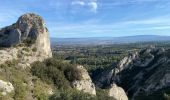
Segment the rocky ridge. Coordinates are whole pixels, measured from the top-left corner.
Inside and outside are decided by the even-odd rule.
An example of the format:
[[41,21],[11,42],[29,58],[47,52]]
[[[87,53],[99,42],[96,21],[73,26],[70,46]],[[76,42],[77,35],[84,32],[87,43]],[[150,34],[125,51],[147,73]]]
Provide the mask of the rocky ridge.
[[96,81],[96,85],[99,87],[103,87],[108,86],[111,84],[112,84],[113,80],[112,82],[113,78],[119,79],[118,78],[114,76],[116,75],[123,70],[129,67],[129,66],[138,56],[138,52],[133,52],[135,53],[132,53],[125,57],[116,64],[116,66],[113,66],[113,68],[107,70],[101,74],[99,80]]
[[169,67],[170,61],[169,57],[170,51],[162,48],[149,47],[126,57],[121,60],[120,61],[116,66],[111,69],[109,69],[102,73],[100,78],[98,78],[102,80],[98,80],[94,83],[98,86],[103,88],[106,87],[110,86],[112,83],[116,83],[124,89],[130,99],[134,99],[135,100],[142,95],[146,95],[145,94],[149,95],[157,91],[161,90],[165,88],[169,88],[170,87],[169,82],[170,75],[169,74]]

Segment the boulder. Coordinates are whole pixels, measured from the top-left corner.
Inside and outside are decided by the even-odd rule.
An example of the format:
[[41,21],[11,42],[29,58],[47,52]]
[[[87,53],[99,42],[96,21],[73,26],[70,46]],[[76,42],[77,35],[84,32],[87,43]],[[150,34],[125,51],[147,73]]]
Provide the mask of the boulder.
[[109,90],[109,96],[114,98],[116,100],[128,100],[128,98],[124,90],[122,89],[124,88],[118,87],[114,82],[111,86],[111,88]]
[[75,87],[76,89],[90,94],[95,95],[96,95],[96,93],[95,86],[90,77],[86,69],[82,66],[78,66],[76,67],[80,70],[81,74],[81,80],[77,80],[73,81],[72,85],[74,89]]
[[13,85],[9,82],[6,82],[2,80],[0,80],[0,93],[3,95],[7,95],[7,93],[11,93],[14,89]]

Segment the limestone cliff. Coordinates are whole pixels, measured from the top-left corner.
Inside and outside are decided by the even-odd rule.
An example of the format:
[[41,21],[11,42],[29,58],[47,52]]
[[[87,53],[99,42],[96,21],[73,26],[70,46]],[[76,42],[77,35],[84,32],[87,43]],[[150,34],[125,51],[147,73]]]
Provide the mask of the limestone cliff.
[[166,50],[162,48],[149,47],[138,52],[123,58],[117,65],[103,72],[97,81],[95,82],[97,86],[102,87],[104,88],[109,86],[114,83],[116,83],[124,89],[128,95],[129,98],[134,100],[138,97],[141,97],[141,95],[150,95],[156,92],[157,94],[159,90],[160,91],[164,91],[164,89],[169,89],[170,85],[169,86],[170,80],[169,82],[170,77],[169,70],[170,58],[169,53],[170,55],[170,50]]
[[[16,93],[16,88],[13,88],[19,86],[25,85],[22,87],[31,87],[27,89],[29,99],[26,100],[34,100],[34,96],[32,96],[32,92],[34,89],[33,78],[28,71],[24,70],[29,68],[31,63],[35,62],[36,61],[42,61],[45,59],[52,57],[52,53],[50,44],[49,33],[47,28],[46,28],[44,20],[38,15],[32,13],[28,13],[21,16],[16,23],[15,23],[10,26],[5,27],[1,29],[0,30],[0,68],[0,79],[5,79],[10,82],[7,82],[0,80],[0,94],[4,95],[5,96],[9,94],[13,91]],[[24,83],[21,78],[26,76],[28,77],[23,79],[26,80],[28,82]],[[21,77],[17,77],[17,75],[22,74]],[[26,72],[25,73],[20,73],[20,71]],[[18,82],[19,79],[20,85]],[[17,82],[16,81],[12,80],[17,80]]]
[[138,52],[133,52],[135,53],[132,53],[127,56],[126,56],[122,59],[116,64],[111,68],[105,71],[101,74],[99,79],[96,81],[96,85],[99,87],[110,86],[111,83],[112,85],[113,79],[113,78],[117,78],[116,79],[118,78],[114,76],[116,75],[123,70],[129,67],[131,63],[133,63],[134,60],[138,58]]
[[51,57],[52,55],[50,45],[49,34],[47,28],[45,27],[45,23],[43,19],[38,15],[31,13],[27,13],[29,14],[25,14],[20,17],[17,22],[12,25],[1,29],[0,32],[0,47],[8,47],[15,46],[22,43],[26,43],[32,47],[30,48],[36,48],[39,53],[45,57]]
[[52,57],[51,47],[50,46],[49,33],[47,28],[46,28],[44,20],[38,15],[31,13],[27,13],[29,14],[25,14],[20,17],[17,22],[12,25],[1,29],[0,32],[0,47],[3,49],[0,49],[0,57],[4,59],[0,59],[0,64],[5,63],[3,62],[11,60],[15,59],[19,60],[20,64],[26,66],[35,61],[41,61],[47,58]]

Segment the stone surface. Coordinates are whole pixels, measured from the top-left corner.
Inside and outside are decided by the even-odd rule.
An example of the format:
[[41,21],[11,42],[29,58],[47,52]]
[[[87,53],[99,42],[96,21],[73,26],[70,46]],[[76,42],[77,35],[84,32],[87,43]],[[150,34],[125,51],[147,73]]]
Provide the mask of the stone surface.
[[51,57],[52,55],[51,49],[50,46],[49,33],[46,27],[45,28],[45,23],[43,19],[38,15],[31,13],[27,13],[29,14],[25,14],[20,17],[17,22],[12,25],[1,29],[0,32],[0,47],[10,47],[18,44],[21,43],[26,42],[24,41],[30,42],[31,48],[36,48],[39,53],[45,58]]
[[122,89],[124,88],[119,87],[115,84],[112,84],[110,89],[109,90],[109,96],[113,97],[115,100],[128,100],[128,98],[124,90]]
[[17,55],[18,53],[18,49],[14,48],[9,48],[1,50],[0,51],[0,56],[1,60],[0,58],[0,64],[2,64],[6,62],[6,61],[10,61],[14,59],[18,59]]
[[12,92],[14,89],[13,85],[9,82],[6,82],[2,80],[0,80],[0,93],[3,95],[7,95],[7,94]]
[[3,49],[0,49],[0,64],[4,63],[6,61],[10,61],[14,59],[19,61],[19,66],[26,67],[28,66],[35,61],[42,61],[47,58],[52,57],[51,45],[50,44],[49,33],[46,27],[45,28],[45,23],[43,19],[38,15],[31,13],[27,13],[29,14],[25,14],[20,17],[17,22],[12,25],[1,29],[0,32],[0,47]]
[[151,46],[153,47],[146,48],[142,50],[137,53],[134,53],[134,55],[130,55],[125,57],[115,66],[101,73],[100,77],[96,80],[95,79],[95,84],[100,87],[105,88],[106,88],[112,84],[112,83],[116,83],[124,89],[128,95],[129,98],[133,100],[135,100],[136,97],[140,96],[140,94],[144,94],[148,95],[153,93],[153,92],[168,88],[170,87],[170,80],[169,82],[170,76],[170,68],[169,66],[170,62],[170,58],[169,53],[170,55],[170,50],[167,50],[163,48],[158,48]]
[[95,86],[90,77],[86,69],[82,66],[77,66],[77,67],[80,71],[82,76],[80,77],[83,79],[79,80],[75,80],[72,84],[72,86],[78,90],[88,93],[93,95],[97,95],[96,94]]
[[115,65],[112,69],[107,70],[100,75],[100,78],[94,83],[99,87],[108,86],[113,83],[114,78],[118,79],[118,76],[116,76],[118,73],[127,68],[128,68],[131,63],[133,63],[134,60],[138,58],[138,52],[133,52],[135,53],[132,53],[125,57],[116,64],[115,63],[116,67]]

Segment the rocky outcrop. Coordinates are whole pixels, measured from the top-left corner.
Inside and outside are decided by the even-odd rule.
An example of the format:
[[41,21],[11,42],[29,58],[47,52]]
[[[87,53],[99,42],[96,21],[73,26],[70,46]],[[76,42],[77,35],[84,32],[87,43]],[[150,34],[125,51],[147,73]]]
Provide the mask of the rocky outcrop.
[[115,71],[114,70],[115,74],[114,72],[115,75],[123,70],[128,67],[130,63],[131,63],[136,59],[137,59],[138,56],[138,52],[133,52],[135,53],[130,53],[129,56],[125,57],[121,60],[119,62],[116,68],[114,69]]
[[2,64],[6,62],[6,61],[10,61],[14,59],[18,59],[17,54],[18,54],[18,50],[15,48],[8,48],[4,50],[0,50],[0,56],[1,60],[0,58],[0,64]]
[[170,83],[169,78],[170,80],[170,73],[169,75],[170,69],[169,65],[170,63],[170,57],[169,59],[170,50],[166,50],[162,48],[156,48],[152,46],[152,47],[147,48],[142,50],[137,53],[138,52],[135,52],[126,57],[125,57],[116,64],[111,68],[101,73],[97,80],[95,80],[95,83],[98,87],[105,88],[109,86],[114,83],[118,84],[120,86],[125,90],[128,95],[129,98],[135,100],[136,97],[140,96],[140,94],[144,94],[148,95],[153,93],[154,91],[158,91],[168,87],[169,89],[170,85]]
[[124,90],[122,89],[124,88],[119,87],[115,84],[114,83],[110,86],[112,87],[109,89],[109,96],[113,97],[115,100],[128,100],[128,98]]
[[169,64],[168,56],[167,58],[165,55],[168,52],[161,48],[146,48],[148,49],[141,50],[139,53],[139,54],[138,58],[135,59],[131,65],[117,74],[118,75],[114,76],[114,79],[118,78],[118,80],[113,80],[116,82],[122,87],[124,88],[130,98],[135,100],[135,98],[139,96],[141,94],[146,94],[148,95],[155,91],[168,87],[169,81],[168,82],[169,76],[169,67],[167,67]]
[[45,23],[43,19],[38,15],[32,13],[28,13],[28,14],[23,15],[19,18],[17,22],[12,25],[1,29],[0,32],[0,47],[9,47],[17,45],[21,43],[26,43],[32,46],[30,47],[32,48],[36,48],[38,53],[40,54],[47,58],[52,56],[50,45],[49,34],[47,28],[45,27]]
[[0,91],[1,95],[7,95],[7,94],[12,92],[14,89],[13,85],[9,82],[6,82],[2,80],[0,80]]
[[75,80],[72,84],[72,86],[78,90],[88,93],[93,95],[97,95],[96,94],[95,86],[90,77],[86,69],[82,66],[78,66],[76,67],[80,70],[81,76],[81,80]]
[[[36,61],[42,61],[47,58],[52,57],[52,53],[50,45],[49,34],[49,33],[46,27],[45,28],[45,23],[43,19],[38,15],[31,13],[27,13],[29,14],[25,14],[20,17],[17,22],[10,26],[0,29],[0,65],[3,64],[7,67],[11,65],[12,64],[10,62],[14,63],[17,65],[12,65],[14,67],[17,69],[21,69],[22,70],[27,68],[30,67],[30,64]],[[4,96],[10,94],[13,90],[15,95],[16,92],[12,84],[11,83],[9,83],[14,81],[10,80],[7,81],[11,81],[7,82],[0,80],[0,95]],[[30,82],[28,84],[29,87],[27,91],[29,91],[29,93],[27,94],[29,98],[25,100],[34,100],[35,98],[32,92],[34,87],[29,86]],[[13,75],[10,69],[7,68],[9,71],[9,73],[7,74]],[[28,79],[25,79],[28,81],[29,79],[32,83],[32,78]],[[24,81],[22,84],[27,85]],[[32,77],[33,76],[28,75],[28,77]],[[1,67],[0,70],[3,69]],[[6,67],[5,69],[4,67],[5,71],[6,71]],[[7,99],[10,100],[12,99]]]
[[113,68],[107,70],[101,74],[99,79],[94,83],[99,87],[109,86],[111,83],[112,85],[112,83],[115,78],[118,79],[118,77],[116,75],[123,70],[129,67],[131,63],[134,63],[132,62],[138,58],[138,52],[133,52],[135,53],[130,53],[129,55],[125,57],[116,64],[115,63],[115,67],[114,65]]
[[0,47],[3,49],[0,49],[0,57],[4,59],[0,59],[0,64],[5,63],[3,62],[15,59],[19,61],[19,66],[25,67],[28,66],[35,61],[42,61],[47,58],[52,57],[52,53],[50,43],[49,37],[49,33],[46,27],[45,28],[45,23],[43,19],[38,15],[31,13],[27,13],[29,14],[25,14],[20,17],[17,22],[12,25],[1,29],[0,32]]

